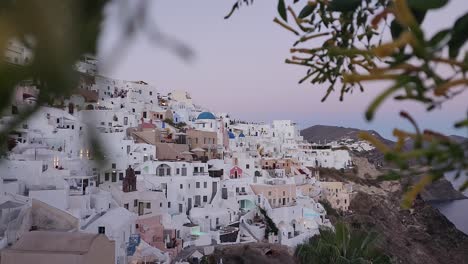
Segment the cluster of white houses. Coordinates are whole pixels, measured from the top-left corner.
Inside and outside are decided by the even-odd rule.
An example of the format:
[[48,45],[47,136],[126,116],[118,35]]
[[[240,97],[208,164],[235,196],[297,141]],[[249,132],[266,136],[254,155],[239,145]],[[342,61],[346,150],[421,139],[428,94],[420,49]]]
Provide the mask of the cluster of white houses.
[[[352,189],[342,183],[320,181],[318,167],[345,169],[352,165],[348,151],[342,148],[336,149],[329,145],[315,145],[303,140],[296,125],[288,120],[273,121],[270,125],[235,121],[227,113],[213,113],[193,103],[189,93],[177,91],[162,95],[153,85],[143,82],[117,80],[97,75],[95,59],[85,58],[76,66],[81,76],[80,84],[73,95],[41,108],[33,117],[21,123],[10,135],[8,142],[9,151],[0,164],[0,198],[1,224],[0,233],[1,263],[27,263],[33,259],[38,263],[64,263],[69,260],[75,263],[141,263],[148,261],[167,263],[176,259],[195,259],[208,252],[204,247],[261,241],[281,244],[293,247],[318,233],[318,227],[331,224],[319,199],[326,199],[336,208],[348,210]],[[34,103],[39,92],[31,84],[25,83],[18,87],[10,109],[1,115],[0,126],[7,124],[24,108]],[[265,217],[271,218],[279,232],[265,232],[276,228],[269,227]],[[56,254],[58,262],[51,262],[50,254]],[[96,244],[101,248],[99,255],[95,251]],[[77,239],[83,243],[71,243]],[[187,253],[188,248],[197,251]]]

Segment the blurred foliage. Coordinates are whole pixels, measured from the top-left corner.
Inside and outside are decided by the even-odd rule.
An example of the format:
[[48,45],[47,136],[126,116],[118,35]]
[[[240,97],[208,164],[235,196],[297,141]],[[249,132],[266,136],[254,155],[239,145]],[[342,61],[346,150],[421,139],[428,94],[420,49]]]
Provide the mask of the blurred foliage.
[[[31,52],[32,56],[24,65],[12,63],[4,59],[0,60],[0,110],[3,114],[11,106],[15,91],[15,87],[24,82],[30,83],[40,91],[35,106],[22,110],[1,128],[0,135],[0,154],[4,154],[7,148],[8,136],[16,127],[26,120],[42,106],[47,105],[60,106],[60,101],[72,94],[79,85],[79,74],[75,68],[76,63],[85,55],[95,55],[98,38],[100,34],[106,8],[112,5],[116,8],[118,15],[117,25],[122,36],[107,53],[109,55],[99,64],[109,67],[115,65],[126,47],[133,38],[136,32],[143,31],[150,40],[184,59],[190,59],[194,56],[192,50],[184,44],[163,33],[152,21],[147,14],[150,2],[146,0],[137,1],[111,0],[50,0],[46,1],[34,0],[1,0],[0,5],[0,48],[5,54],[9,47],[10,42],[14,41]],[[90,131],[91,135],[89,139],[95,158],[103,158],[102,149],[94,132]]]
[[391,263],[390,258],[375,247],[377,240],[377,234],[373,232],[369,232],[349,228],[346,224],[340,222],[335,225],[335,230],[325,227],[320,227],[320,236],[314,236],[306,243],[297,246],[295,254],[301,263],[328,264],[328,263],[359,264],[369,263],[378,264]]
[[[334,90],[338,90],[340,101],[355,89],[364,90],[364,83],[372,81],[381,81],[385,84],[391,83],[382,93],[372,100],[365,114],[367,120],[372,120],[381,104],[389,98],[400,101],[412,101],[422,104],[429,111],[439,108],[467,89],[468,52],[463,48],[468,39],[468,12],[455,20],[453,25],[449,25],[432,36],[428,36],[421,27],[427,12],[436,11],[447,4],[450,0],[314,0],[310,1],[290,0],[278,0],[278,16],[273,21],[288,31],[299,37],[290,50],[292,56],[284,61],[289,64],[302,66],[307,69],[306,74],[298,83],[324,84],[328,87],[322,101],[326,100]],[[445,172],[454,171],[457,178],[462,175],[468,177],[468,142],[456,142],[441,134],[430,130],[421,131],[413,118],[403,110],[400,115],[413,125],[415,131],[411,132],[395,129],[393,133],[397,139],[395,148],[390,148],[367,133],[361,137],[370,141],[380,150],[385,153],[386,160],[399,166],[399,175],[423,174],[427,175],[407,193],[404,205],[408,205],[424,186],[442,177]],[[460,129],[468,129],[468,113],[466,120],[454,120],[454,127]],[[233,10],[239,9],[240,2],[253,3],[245,0],[236,2]],[[465,190],[468,186],[468,178],[460,189]],[[411,147],[405,146],[409,139],[413,143]]]
[[332,207],[329,201],[325,199],[319,200],[319,202],[322,205],[326,212],[328,216],[340,217],[340,213],[341,212]]
[[4,127],[0,133],[0,143],[5,151],[8,134],[17,126],[32,115],[41,105],[53,103],[54,99],[69,95],[78,84],[78,75],[73,67],[83,54],[94,54],[102,16],[102,10],[107,0],[74,1],[70,0],[50,0],[44,5],[44,1],[34,0],[5,0],[0,2],[0,50],[6,52],[10,41],[14,40],[31,51],[34,56],[24,65],[20,66],[1,59],[0,64],[0,111],[4,112],[9,107],[15,91],[15,87],[22,81],[30,80],[40,91],[36,105],[16,115],[14,119]]
[[392,171],[391,172],[381,175],[380,174],[377,178],[378,181],[396,181],[401,179],[401,175]]

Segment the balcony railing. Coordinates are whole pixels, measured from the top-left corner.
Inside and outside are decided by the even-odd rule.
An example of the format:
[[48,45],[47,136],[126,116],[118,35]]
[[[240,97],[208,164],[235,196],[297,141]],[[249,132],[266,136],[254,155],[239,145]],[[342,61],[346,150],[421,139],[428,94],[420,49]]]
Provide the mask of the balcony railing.
[[194,172],[193,175],[196,176],[209,176],[209,173],[207,172]]

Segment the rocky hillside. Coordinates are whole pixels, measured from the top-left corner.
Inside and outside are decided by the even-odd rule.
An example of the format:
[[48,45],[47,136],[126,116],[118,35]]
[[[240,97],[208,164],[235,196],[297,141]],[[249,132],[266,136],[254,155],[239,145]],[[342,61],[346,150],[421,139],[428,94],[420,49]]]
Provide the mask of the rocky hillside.
[[436,201],[466,198],[452,187],[449,181],[442,180],[426,188],[416,200],[411,209],[402,209],[401,203],[405,187],[417,181],[418,177],[409,178],[398,181],[387,181],[374,177],[376,170],[367,168],[365,173],[358,173],[361,168],[370,166],[365,159],[360,159],[355,170],[342,172],[329,169],[321,169],[321,177],[330,180],[338,180],[353,183],[353,189],[356,193],[351,202],[350,211],[341,216],[330,215],[331,222],[342,221],[348,223],[351,227],[376,232],[379,236],[379,247],[397,263],[423,264],[462,263],[468,264],[468,236],[459,230],[442,214],[438,210],[431,206],[430,202]]
[[398,191],[387,195],[370,194],[363,192],[358,192],[352,201],[350,207],[353,212],[343,218],[345,222],[356,228],[361,228],[367,230],[372,230],[378,233],[380,238],[380,246],[387,255],[392,256],[394,263],[425,264],[460,263],[468,263],[468,237],[460,231],[443,215],[429,204],[420,199],[416,200],[412,209],[408,210],[401,209],[400,205],[402,192]]
[[[392,146],[394,142],[383,137],[380,134],[373,130],[363,130],[355,128],[350,128],[335,126],[318,125],[314,125],[301,131],[301,134],[304,138],[306,140],[313,143],[323,143],[327,142],[343,140],[348,139],[356,140],[356,141],[360,140],[358,136],[360,132],[365,131],[373,135],[378,139],[387,145]],[[378,150],[374,149],[373,150],[353,153],[356,156],[366,158],[375,165],[384,165],[384,158],[382,154]]]
[[[301,135],[309,142],[316,143],[323,143],[327,142],[343,140],[348,139],[359,140],[358,134],[364,131],[370,133],[382,142],[387,145],[391,147],[396,143],[391,140],[387,139],[383,137],[377,132],[373,130],[363,130],[355,128],[349,128],[337,126],[315,125],[304,129],[301,131]],[[368,151],[357,152],[353,153],[355,156],[367,158],[369,161],[375,165],[380,165],[378,166],[386,165],[382,153],[375,149]],[[468,140],[468,138],[456,135],[452,135],[448,137],[457,142],[462,142]],[[404,149],[408,150],[412,148],[413,144],[413,140],[406,140]]]
[[[351,139],[358,140],[358,134],[364,130],[359,129],[355,128],[349,128],[337,126],[315,125],[302,130],[301,133],[305,140],[316,143],[321,143],[339,140],[348,138]],[[384,142],[391,144],[393,142],[384,138],[379,134],[375,131],[369,130],[365,131],[375,136]]]
[[[373,130],[364,130],[356,128],[352,128],[337,126],[315,125],[302,130],[301,129],[301,134],[307,141],[315,143],[321,143],[340,140],[345,139],[350,139],[359,140],[358,135],[361,132],[367,132],[373,135],[387,145],[392,145],[396,143],[391,140],[387,139],[382,136],[377,132]],[[447,136],[457,142],[462,142],[468,139],[467,137],[456,135]],[[411,146],[413,142],[410,141],[406,142],[406,146]]]

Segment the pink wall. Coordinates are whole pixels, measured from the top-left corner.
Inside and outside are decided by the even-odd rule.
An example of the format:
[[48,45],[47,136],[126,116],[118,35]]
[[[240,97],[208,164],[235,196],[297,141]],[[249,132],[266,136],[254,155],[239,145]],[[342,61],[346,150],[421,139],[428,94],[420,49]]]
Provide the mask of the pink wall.
[[230,178],[241,178],[243,172],[241,168],[237,166],[234,166],[230,171]]
[[182,239],[176,239],[176,246],[168,249],[164,241],[164,233],[169,233],[170,238],[176,238],[176,229],[164,229],[164,227],[161,223],[161,216],[159,215],[141,219],[137,219],[136,224],[138,225],[137,230],[141,238],[150,245],[154,247],[159,249],[164,252],[168,252],[172,257],[176,257],[182,248]]

